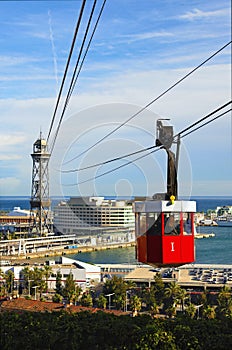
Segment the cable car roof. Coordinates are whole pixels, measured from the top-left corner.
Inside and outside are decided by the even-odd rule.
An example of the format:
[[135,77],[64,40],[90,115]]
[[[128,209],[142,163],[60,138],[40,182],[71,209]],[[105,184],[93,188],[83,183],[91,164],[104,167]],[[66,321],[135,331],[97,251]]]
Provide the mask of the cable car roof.
[[194,201],[187,201],[179,200],[175,201],[172,205],[170,201],[158,200],[159,201],[149,200],[151,201],[135,202],[134,205],[134,211],[137,213],[142,213],[163,212],[196,212],[196,202]]

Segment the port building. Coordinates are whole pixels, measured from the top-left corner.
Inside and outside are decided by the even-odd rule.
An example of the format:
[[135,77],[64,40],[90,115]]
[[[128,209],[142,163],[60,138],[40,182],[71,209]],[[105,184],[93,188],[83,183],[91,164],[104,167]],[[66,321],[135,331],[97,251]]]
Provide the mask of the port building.
[[108,233],[114,233],[119,231],[126,232],[134,231],[135,220],[132,201],[120,200],[109,200],[102,197],[72,197],[68,202],[61,201],[54,209],[54,227],[55,231],[63,234],[94,235]]

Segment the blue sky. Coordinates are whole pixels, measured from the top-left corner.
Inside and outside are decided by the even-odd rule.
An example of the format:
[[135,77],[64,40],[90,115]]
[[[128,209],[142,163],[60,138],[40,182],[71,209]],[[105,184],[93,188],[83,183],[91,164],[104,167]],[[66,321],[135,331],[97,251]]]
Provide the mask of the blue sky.
[[[231,99],[231,45],[199,70],[116,133],[82,157],[66,165],[62,164],[87,148],[153,99],[221,47],[231,40],[231,0],[198,1],[146,0],[108,0],[78,82],[69,104],[51,160],[50,179],[51,194],[80,195],[151,195],[165,190],[165,171],[166,155],[161,152],[135,162],[117,172],[79,186],[70,185],[87,179],[122,164],[126,160],[80,173],[62,174],[59,169],[73,169],[119,156],[154,144],[156,118],[170,118],[176,133]],[[33,143],[41,131],[47,135],[79,12],[81,1],[1,1],[0,5],[1,43],[0,60],[0,138],[1,152],[0,195],[30,195],[32,163],[30,155]],[[182,144],[179,174],[181,195],[232,195],[232,142],[231,113],[184,139]],[[88,0],[84,17],[86,22],[92,1]],[[71,63],[73,68],[78,50],[78,44],[75,49],[75,56]],[[99,10],[102,1],[97,4]]]

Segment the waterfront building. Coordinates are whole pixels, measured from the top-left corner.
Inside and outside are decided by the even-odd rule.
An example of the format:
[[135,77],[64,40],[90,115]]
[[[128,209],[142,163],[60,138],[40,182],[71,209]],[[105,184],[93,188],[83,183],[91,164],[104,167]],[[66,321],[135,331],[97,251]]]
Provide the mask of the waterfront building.
[[14,207],[14,209],[9,212],[5,215],[1,215],[0,218],[0,223],[3,224],[19,224],[24,223],[22,224],[27,224],[29,223],[30,215],[30,211],[21,209],[20,207]]
[[[47,263],[52,269],[51,275],[48,280],[48,289],[50,290],[55,289],[56,285],[56,277],[58,270],[61,275],[61,281],[64,286],[66,279],[70,273],[73,275],[73,279],[75,283],[85,290],[85,288],[90,286],[93,282],[98,284],[101,280],[101,268],[98,266],[80,261],[64,257],[60,257],[59,261],[49,260]],[[25,266],[21,265],[15,266],[8,265],[6,266],[0,266],[0,272],[7,273],[8,271],[12,271],[14,275],[14,282],[18,290],[19,284],[24,285],[24,278],[23,271]],[[34,265],[32,263],[29,267],[30,270],[38,266],[38,263]],[[43,263],[40,267],[43,268]]]
[[91,235],[95,235],[107,233],[109,234],[121,231],[122,232],[128,232],[134,231],[134,222],[135,222],[132,202],[123,200],[108,200],[103,197],[73,197],[67,202],[61,201],[54,209],[54,225],[56,232],[64,234]]
[[18,232],[22,233],[24,230],[24,232],[28,232],[29,225],[30,221],[30,211],[22,209],[19,207],[13,207],[15,208],[6,214],[0,216],[0,232],[7,234],[8,233]]
[[77,285],[84,289],[89,286],[93,282],[99,283],[101,280],[101,271],[100,267],[80,261],[64,257],[62,257],[57,262],[53,260],[49,261],[49,265],[50,265],[52,269],[52,273],[49,279],[48,285],[49,289],[55,289],[56,281],[56,277],[58,270],[61,275],[62,284],[64,285],[66,279],[70,273],[73,275],[73,279]]

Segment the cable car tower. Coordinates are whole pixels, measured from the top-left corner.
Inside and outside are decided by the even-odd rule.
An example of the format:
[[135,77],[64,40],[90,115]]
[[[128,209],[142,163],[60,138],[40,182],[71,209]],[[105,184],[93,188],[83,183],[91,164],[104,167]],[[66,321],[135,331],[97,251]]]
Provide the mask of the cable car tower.
[[47,149],[47,144],[46,140],[42,138],[42,134],[40,131],[40,136],[33,145],[33,152],[31,155],[33,161],[32,180],[31,192],[30,209],[30,225],[29,229],[30,233],[36,233],[34,234],[44,235],[51,231],[51,209],[50,211],[51,202],[49,196],[49,178],[48,165],[50,157],[50,154]]
[[166,193],[155,194],[152,200],[148,200],[143,202],[135,202],[135,222],[136,244],[137,258],[139,262],[161,267],[167,266],[172,267],[194,262],[195,258],[194,235],[194,214],[196,211],[196,202],[192,201],[186,201],[178,200],[177,172],[179,151],[180,138],[177,139],[176,155],[171,149],[174,139],[172,126],[164,126],[161,120],[157,120],[157,133],[156,146],[160,146],[167,152],[167,189]]

